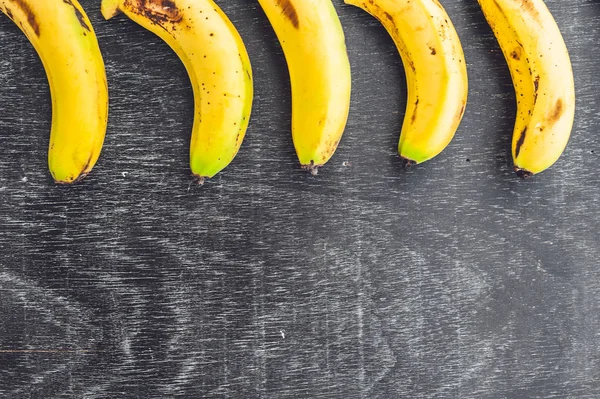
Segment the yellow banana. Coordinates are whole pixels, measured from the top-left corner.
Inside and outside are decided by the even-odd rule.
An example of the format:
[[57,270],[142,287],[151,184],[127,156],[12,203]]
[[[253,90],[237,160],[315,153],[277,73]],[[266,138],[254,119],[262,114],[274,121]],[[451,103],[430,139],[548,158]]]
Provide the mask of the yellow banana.
[[566,147],[573,125],[575,105],[574,79],[568,51],[555,20],[542,0],[478,0],[482,10],[499,43],[508,64],[516,93],[517,113],[512,142],[512,154],[516,173],[524,178],[540,172],[554,164]]
[[401,56],[405,70],[407,85],[407,104],[398,149],[400,155],[408,165],[424,162],[438,155],[450,142],[455,134],[464,113],[467,100],[468,88],[467,72],[462,47],[456,31],[447,13],[437,0],[345,0],[346,3],[360,7],[378,19],[392,37]]
[[190,149],[190,164],[192,172],[201,183],[207,178],[211,178],[227,166],[235,157],[243,141],[249,121],[253,97],[252,71],[248,55],[239,33],[221,9],[211,0],[102,0],[101,7],[102,15],[108,20],[120,11],[137,23],[160,37],[175,51],[185,66],[192,84],[195,101],[195,110]]
[[344,34],[340,21],[331,0],[258,0],[277,36],[283,50],[287,63],[290,77],[292,100],[292,136],[297,155],[302,166],[313,174],[317,174],[317,168],[325,164],[333,155],[343,134],[348,117],[351,88],[351,75]]
[[56,183],[71,183],[81,179],[89,173],[95,164],[100,154],[106,131],[108,108],[108,91],[103,60],[93,28],[87,16],[77,0],[0,0],[0,10],[10,18],[25,34],[40,57],[48,78],[52,103],[52,122],[48,158],[49,169]]

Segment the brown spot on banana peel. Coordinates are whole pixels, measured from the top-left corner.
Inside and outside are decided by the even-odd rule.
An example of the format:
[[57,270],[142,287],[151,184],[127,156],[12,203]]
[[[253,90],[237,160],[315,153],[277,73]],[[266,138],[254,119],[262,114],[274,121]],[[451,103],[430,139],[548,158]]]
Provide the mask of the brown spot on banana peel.
[[394,20],[392,16],[389,12],[384,11],[383,14],[389,21],[389,22],[393,23],[394,21]]
[[408,63],[409,66],[413,72],[414,73],[416,73],[416,68],[413,60],[409,58]]
[[91,32],[91,27],[87,24],[85,16],[82,13],[72,2],[72,0],[63,0],[63,2],[73,7],[76,16],[81,26],[89,32]]
[[125,3],[126,7],[144,16],[157,25],[166,30],[165,23],[169,23],[174,24],[179,22],[183,19],[183,15],[173,0],[126,0]]
[[[510,57],[515,60],[520,60],[523,52],[524,51],[523,46],[518,40],[516,40],[517,48],[516,46],[510,54]],[[531,73],[531,68],[530,71]]]
[[553,110],[551,112],[549,116],[548,121],[549,124],[553,124],[557,122],[559,120],[563,113],[564,109],[563,104],[563,100],[559,98],[556,103]]
[[527,127],[525,127],[521,133],[515,147],[515,158],[517,158],[519,156],[521,148],[524,143],[527,131]]
[[295,8],[291,1],[292,0],[277,0],[277,4],[281,9],[284,16],[291,22],[295,29],[299,29],[299,17]]
[[27,22],[33,30],[36,36],[40,37],[40,28],[37,19],[29,5],[26,0],[14,0],[14,4],[27,16]]
[[533,81],[534,87],[534,99],[533,103],[536,104],[538,96],[539,84],[540,77],[538,74],[534,79],[534,83]]
[[537,8],[532,0],[521,0],[521,9],[528,13],[536,22],[540,23],[540,16]]
[[457,120],[459,121],[461,120],[463,116],[465,111],[466,103],[464,100],[457,116]]
[[436,53],[437,53],[435,48],[431,46],[429,48],[431,52],[431,55],[436,55]]
[[419,103],[419,99],[417,98],[415,102],[413,112],[411,116],[411,124],[415,124],[414,123],[416,119],[417,111],[417,107]]

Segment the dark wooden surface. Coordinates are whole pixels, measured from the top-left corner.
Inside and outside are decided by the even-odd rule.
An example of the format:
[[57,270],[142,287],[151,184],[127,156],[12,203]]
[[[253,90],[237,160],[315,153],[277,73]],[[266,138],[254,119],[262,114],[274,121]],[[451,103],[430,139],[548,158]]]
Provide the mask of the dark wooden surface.
[[103,22],[97,1],[81,1],[94,24],[105,59],[111,95],[109,129],[101,159],[89,177],[73,187],[54,186],[47,171],[46,156],[51,115],[49,91],[42,65],[24,36],[5,16],[0,20],[0,397],[7,398],[594,398],[600,397],[600,276],[599,77],[600,3],[592,0],[546,1],[562,29],[572,57],[578,96],[575,126],[568,148],[553,168],[526,182],[512,173],[508,151],[515,110],[512,86],[505,62],[475,0],[446,0],[444,4],[462,38],[470,76],[470,96],[464,120],[452,144],[436,159],[404,172],[395,151],[406,99],[402,64],[392,42],[379,23],[359,9],[334,1],[345,29],[353,74],[353,96],[347,131],[333,160],[315,178],[298,168],[290,136],[290,104],[286,65],[277,41],[260,8],[253,0],[218,1],[242,33],[253,63],[256,97],[250,128],[239,155],[225,171],[202,187],[193,184],[188,169],[188,144],[194,104],[188,78],[177,56],[159,39],[123,17]]

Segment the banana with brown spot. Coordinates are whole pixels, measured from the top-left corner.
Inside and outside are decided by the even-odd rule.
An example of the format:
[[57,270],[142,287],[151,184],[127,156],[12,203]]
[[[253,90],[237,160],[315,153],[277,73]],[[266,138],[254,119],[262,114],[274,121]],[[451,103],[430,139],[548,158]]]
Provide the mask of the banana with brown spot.
[[194,94],[195,108],[190,147],[190,166],[193,174],[202,183],[205,178],[211,178],[230,164],[238,152],[246,133],[250,117],[253,99],[253,86],[251,65],[246,49],[238,32],[223,11],[211,0],[102,0],[101,10],[105,18],[108,19],[121,12],[138,24],[159,36],[174,50],[185,66],[190,78]]
[[333,156],[342,137],[348,118],[351,89],[351,71],[342,27],[331,0],[258,0],[273,28],[279,40],[287,62],[291,84],[292,106],[292,136],[297,155],[301,165],[313,174]]
[[508,64],[516,94],[517,112],[512,141],[512,154],[516,173],[523,178],[529,177],[546,169],[555,163],[563,152],[568,142],[573,125],[575,108],[575,96],[573,72],[568,51],[558,26],[543,0],[478,0],[482,10],[499,43]]
[[404,120],[397,150],[407,165],[424,162],[434,157],[444,150],[451,141],[462,119],[467,101],[468,91],[468,79],[464,55],[458,35],[447,13],[437,0],[345,0],[346,3],[362,8],[380,21],[394,40],[403,62],[405,68],[408,96]]
[[92,170],[100,155],[106,132],[108,112],[108,91],[104,64],[97,40],[90,21],[77,0],[0,0],[0,10],[10,18],[25,34],[37,52],[44,66],[49,83],[52,102],[52,121],[48,157],[48,166],[53,179],[58,183],[72,183],[82,179]]

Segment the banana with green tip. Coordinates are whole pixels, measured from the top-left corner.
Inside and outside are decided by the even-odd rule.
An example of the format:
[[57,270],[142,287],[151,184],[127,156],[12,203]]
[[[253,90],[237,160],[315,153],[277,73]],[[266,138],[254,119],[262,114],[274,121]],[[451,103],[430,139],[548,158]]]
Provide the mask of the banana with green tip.
[[281,45],[287,62],[291,84],[292,106],[292,136],[297,155],[301,165],[313,174],[333,156],[342,137],[348,119],[351,89],[351,74],[344,33],[338,16],[331,0],[258,0],[273,28]]
[[98,160],[103,144],[106,132],[108,113],[108,91],[104,64],[95,33],[87,16],[77,0],[0,0],[0,10],[10,18],[23,32],[31,43],[41,59],[48,78],[52,103],[52,120],[48,158],[48,166],[53,179],[58,183],[71,183],[80,180],[90,172]]
[[406,110],[398,147],[399,153],[407,165],[424,162],[434,157],[444,150],[453,138],[462,119],[467,101],[468,89],[467,71],[462,47],[457,33],[447,13],[437,0],[345,0],[346,3],[362,8],[380,21],[394,41],[401,56],[405,70],[408,95]]
[[252,108],[253,94],[252,72],[249,58],[239,33],[221,9],[211,0],[103,0],[100,7],[103,15],[107,20],[121,12],[138,24],[157,35],[171,47],[183,62],[190,77],[194,95],[195,107],[190,148],[190,164],[192,172],[201,183],[207,178],[211,178],[230,164],[238,152],[246,133]]
[[554,19],[543,0],[478,0],[482,10],[499,43],[508,65],[516,93],[517,113],[512,142],[512,154],[516,173],[524,178],[540,172],[554,164],[563,152],[569,139],[574,121],[575,103],[575,94],[573,73],[569,55],[564,40]]

